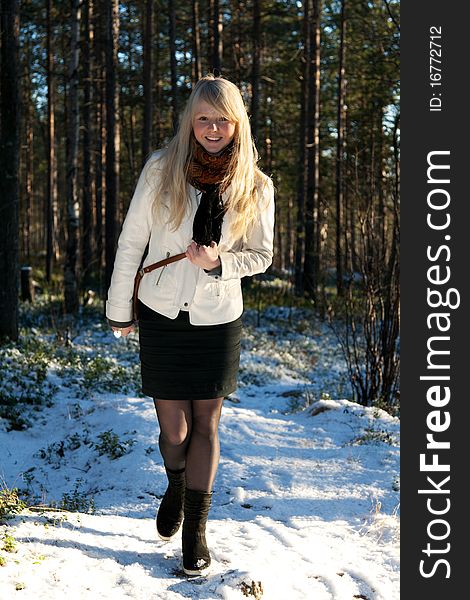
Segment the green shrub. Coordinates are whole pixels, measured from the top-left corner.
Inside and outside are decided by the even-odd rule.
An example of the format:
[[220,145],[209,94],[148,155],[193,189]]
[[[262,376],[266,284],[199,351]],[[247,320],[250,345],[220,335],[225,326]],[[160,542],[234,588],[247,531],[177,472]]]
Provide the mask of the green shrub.
[[8,344],[0,347],[0,371],[2,375],[0,383],[0,416],[8,421],[7,430],[22,430],[31,426],[31,421],[24,415],[29,406],[37,407],[42,405],[51,406],[57,387],[49,382],[47,378],[49,366],[54,357],[54,349],[53,344],[44,342],[30,333],[23,336],[19,342]]
[[2,547],[1,549],[6,552],[13,553],[17,552],[16,547],[16,541],[13,536],[5,532],[2,538]]
[[39,449],[34,456],[43,460],[44,460],[55,468],[59,468],[63,461],[67,452],[71,452],[76,450],[81,447],[82,444],[87,445],[91,444],[88,435],[88,430],[83,433],[76,432],[70,435],[66,436],[64,440],[57,441],[50,444],[47,447]]
[[58,374],[64,381],[64,385],[77,388],[77,394],[81,397],[88,397],[91,392],[110,392],[119,393],[138,390],[140,386],[140,368],[138,362],[129,366],[118,365],[117,361],[99,354],[92,356],[86,351],[76,349],[72,352],[70,348],[59,356],[60,367]]
[[64,493],[60,502],[58,508],[72,512],[80,512],[93,514],[95,511],[95,505],[93,496],[89,497],[89,494],[80,489],[83,482],[84,481],[80,478],[76,480],[74,488],[71,493]]
[[99,453],[101,455],[106,455],[113,460],[121,457],[128,453],[131,447],[136,441],[131,439],[126,440],[121,442],[118,435],[111,429],[102,433],[97,436],[101,441],[95,444],[95,448]]
[[382,442],[390,445],[394,445],[394,440],[390,433],[385,430],[381,430],[371,427],[367,427],[362,435],[354,439],[352,443],[361,445],[362,444],[370,444]]
[[0,521],[5,519],[12,518],[15,514],[19,514],[22,510],[26,508],[26,504],[19,498],[18,491],[16,488],[10,490],[4,486],[4,489],[0,490]]
[[83,385],[86,390],[102,391],[109,392],[120,392],[128,390],[129,388],[136,387],[136,374],[132,368],[126,368],[110,359],[98,355],[85,362],[83,370]]

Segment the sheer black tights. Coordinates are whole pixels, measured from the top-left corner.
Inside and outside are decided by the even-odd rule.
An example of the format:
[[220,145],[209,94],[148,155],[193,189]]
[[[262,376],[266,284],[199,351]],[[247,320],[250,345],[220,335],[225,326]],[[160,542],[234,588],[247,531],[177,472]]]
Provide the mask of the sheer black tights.
[[159,447],[166,467],[173,471],[186,467],[186,484],[189,489],[210,492],[215,478],[220,456],[220,449],[218,433],[218,427],[224,398],[217,398],[196,401],[184,400],[167,400],[155,399],[154,402],[160,427]]

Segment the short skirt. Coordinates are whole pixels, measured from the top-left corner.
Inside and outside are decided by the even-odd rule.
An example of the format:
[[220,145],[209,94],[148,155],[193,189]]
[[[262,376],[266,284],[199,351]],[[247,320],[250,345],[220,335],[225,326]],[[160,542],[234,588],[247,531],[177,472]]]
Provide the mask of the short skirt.
[[236,390],[240,356],[240,343],[242,327],[241,317],[232,322],[216,325],[192,325],[189,321],[189,311],[180,311],[175,319],[168,318],[154,311],[139,301],[139,331],[142,389],[143,393],[156,399],[179,400],[189,400],[210,399],[226,396]]

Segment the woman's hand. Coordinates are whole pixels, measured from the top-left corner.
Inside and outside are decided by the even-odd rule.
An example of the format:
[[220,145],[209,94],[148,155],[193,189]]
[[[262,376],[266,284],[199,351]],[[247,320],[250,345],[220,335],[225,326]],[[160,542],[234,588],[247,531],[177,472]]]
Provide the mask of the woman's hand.
[[[134,330],[134,325],[130,325],[130,326],[122,328],[112,326],[112,329],[115,334],[116,337],[126,337],[130,332]],[[116,335],[119,334],[121,335]]]
[[186,257],[194,264],[204,269],[209,270],[216,268],[221,264],[218,254],[218,244],[214,241],[211,242],[210,246],[206,246],[202,245],[200,246],[193,241],[187,248],[186,253]]

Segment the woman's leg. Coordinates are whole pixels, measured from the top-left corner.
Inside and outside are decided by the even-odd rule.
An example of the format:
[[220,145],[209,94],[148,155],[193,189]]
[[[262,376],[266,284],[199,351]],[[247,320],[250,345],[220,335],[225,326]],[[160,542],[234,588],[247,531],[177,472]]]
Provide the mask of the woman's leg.
[[185,468],[187,449],[191,435],[192,414],[191,401],[185,400],[170,400],[154,399],[155,406],[160,427],[159,446],[166,467],[172,471],[180,470]]
[[186,484],[188,489],[204,492],[211,492],[220,458],[220,450],[218,430],[223,401],[223,397],[218,398],[192,401],[192,428],[188,446],[186,452]]
[[155,399],[154,402],[160,427],[159,444],[168,479],[168,486],[159,506],[156,522],[158,535],[165,541],[170,540],[178,531],[184,516],[183,509],[186,483],[185,478],[185,464],[186,450],[189,440],[191,428],[191,401],[172,401]]
[[205,536],[206,525],[212,497],[212,487],[219,461],[220,451],[218,433],[218,428],[222,407],[223,397],[213,399],[192,401],[192,430],[186,457],[186,486],[184,504],[184,516],[182,537],[183,567],[184,572],[189,575],[198,575],[210,566],[211,560]]

